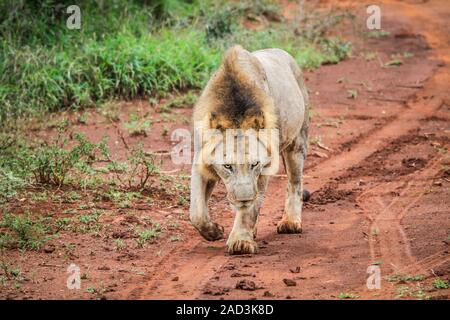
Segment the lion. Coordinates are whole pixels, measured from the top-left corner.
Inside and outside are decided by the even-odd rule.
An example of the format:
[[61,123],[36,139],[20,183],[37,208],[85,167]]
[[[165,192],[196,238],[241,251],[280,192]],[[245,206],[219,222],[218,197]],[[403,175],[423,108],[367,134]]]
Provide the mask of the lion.
[[[269,172],[265,169],[282,157],[288,180],[287,192],[284,213],[277,226],[277,233],[302,233],[302,204],[309,193],[303,189],[303,172],[307,151],[309,120],[308,110],[309,106],[308,93],[303,79],[302,72],[292,56],[280,49],[267,49],[250,52],[237,44],[227,50],[220,66],[210,79],[194,107],[193,119],[196,138],[194,145],[196,150],[191,172],[190,220],[193,225],[206,240],[213,241],[223,238],[225,228],[210,220],[207,203],[217,182],[222,180],[226,188],[228,201],[235,212],[235,220],[227,241],[227,249],[230,254],[248,254],[257,253],[258,247],[255,241],[258,217],[270,176],[277,170]],[[276,134],[276,146],[267,139],[263,139],[258,136],[257,144],[266,151],[259,154],[245,152],[244,162],[211,161],[211,153],[226,141],[241,140],[246,135],[238,134],[227,136],[226,132],[231,130],[237,131],[248,130],[273,130]],[[197,143],[198,138],[206,130],[211,130],[215,133]],[[224,153],[225,159],[229,150],[223,153],[223,147],[217,154]],[[245,138],[244,146],[248,147],[249,143]],[[233,146],[232,151],[242,154]]]

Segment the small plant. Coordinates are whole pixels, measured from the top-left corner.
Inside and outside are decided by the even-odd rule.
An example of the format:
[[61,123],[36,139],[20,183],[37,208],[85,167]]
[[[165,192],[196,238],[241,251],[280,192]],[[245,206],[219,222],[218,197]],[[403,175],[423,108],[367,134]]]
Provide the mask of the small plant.
[[351,99],[356,99],[358,96],[358,91],[355,89],[351,89],[347,90],[347,97]]
[[439,278],[438,278],[433,281],[433,286],[437,289],[446,289],[450,288],[450,284],[447,282]]
[[46,234],[46,231],[41,221],[32,221],[29,214],[15,215],[8,213],[4,213],[2,221],[0,223],[0,229],[5,227],[6,231],[1,233],[0,240],[0,247],[15,248],[30,250],[39,250],[49,238]]
[[83,113],[79,115],[77,119],[77,123],[79,124],[86,125],[87,123],[88,118],[88,114],[87,113]]
[[121,239],[115,239],[114,242],[117,252],[118,251],[125,249],[127,246],[125,242]]
[[121,163],[112,160],[108,167],[110,172],[114,173],[115,179],[118,181],[122,188],[130,190],[137,190],[142,191],[147,185],[151,177],[159,174],[159,169],[154,162],[154,156],[144,152],[142,143],[132,150],[127,162]]
[[57,231],[64,230],[68,230],[70,225],[72,221],[72,219],[67,217],[63,218],[60,218],[55,221],[55,224]]
[[404,286],[404,285],[397,288],[396,289],[396,298],[400,298],[411,295],[410,294],[410,288],[408,286]]
[[357,299],[361,296],[355,295],[357,294],[347,293],[340,293],[338,296],[339,299]]
[[136,240],[138,247],[142,247],[149,241],[159,237],[161,232],[161,228],[160,227],[157,223],[153,228],[149,229],[142,230],[137,232],[137,238]]
[[1,262],[0,265],[0,269],[3,270],[3,273],[6,279],[11,280],[17,281],[18,282],[22,282],[24,281],[24,277],[23,276],[20,268],[14,268],[10,266],[11,265],[4,262]]
[[94,232],[94,233],[100,231],[102,225],[98,223],[99,217],[100,219],[101,213],[95,209],[88,214],[80,215],[78,218],[80,225],[76,226],[76,230],[83,233]]
[[87,287],[85,291],[88,293],[95,293],[96,291],[95,287],[91,286]]
[[168,130],[167,126],[164,126],[161,134],[164,138],[165,137],[168,135],[169,129]]
[[409,275],[393,274],[395,275],[388,276],[387,279],[390,282],[413,282],[422,281],[426,278],[425,277],[424,275],[418,275],[412,276],[414,275]]
[[414,56],[414,54],[410,52],[407,51],[403,53],[403,57],[406,58],[410,58]]
[[404,63],[399,59],[395,59],[391,60],[383,64],[383,67],[397,67],[402,65]]
[[322,137],[320,136],[311,136],[309,139],[310,146],[311,145],[317,145],[322,143]]
[[228,5],[220,10],[211,15],[206,24],[205,32],[206,34],[206,39],[210,42],[214,40],[223,38],[227,35],[232,33],[232,29],[234,18],[232,10]]
[[123,125],[130,135],[131,136],[143,136],[147,137],[148,133],[148,131],[151,125],[151,121],[139,118],[139,116],[135,114],[131,114],[130,116],[130,120]]
[[82,134],[75,134],[74,140],[76,144],[72,147],[68,149],[68,139],[63,136],[66,131],[65,126],[60,126],[57,137],[51,142],[45,142],[37,147],[24,149],[19,156],[23,164],[32,174],[36,183],[48,185],[62,186],[66,181],[70,173],[85,173],[89,172],[90,167],[95,159],[95,152],[99,146],[91,143]]
[[177,204],[183,206],[187,204],[188,203],[188,199],[184,196],[180,195],[178,197]]
[[160,105],[159,108],[159,112],[163,113],[165,112],[170,113],[171,109],[174,108],[181,108],[186,106],[188,107],[192,107],[197,99],[197,95],[191,90],[184,94],[175,97],[170,99],[166,102]]
[[377,39],[389,37],[390,33],[389,31],[381,30],[376,30],[368,33],[367,36],[370,38],[375,38]]
[[376,52],[368,52],[364,54],[364,57],[366,61],[371,61],[377,58],[378,58],[378,53]]

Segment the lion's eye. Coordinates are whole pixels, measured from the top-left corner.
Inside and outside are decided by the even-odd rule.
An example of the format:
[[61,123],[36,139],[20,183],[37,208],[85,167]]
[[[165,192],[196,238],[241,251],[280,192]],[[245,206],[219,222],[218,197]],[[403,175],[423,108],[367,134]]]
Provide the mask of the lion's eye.
[[254,162],[251,166],[253,168],[257,167],[259,165],[259,161]]
[[224,166],[223,164],[224,168],[226,168],[227,170],[231,170],[232,168],[233,167],[229,164],[225,164]]

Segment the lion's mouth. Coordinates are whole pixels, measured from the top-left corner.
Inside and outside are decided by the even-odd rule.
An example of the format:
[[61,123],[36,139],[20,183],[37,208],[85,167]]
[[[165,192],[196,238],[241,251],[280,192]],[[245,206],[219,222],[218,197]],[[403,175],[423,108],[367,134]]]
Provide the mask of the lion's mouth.
[[239,201],[235,203],[235,206],[238,208],[248,208],[252,206],[254,202],[250,200],[248,201]]

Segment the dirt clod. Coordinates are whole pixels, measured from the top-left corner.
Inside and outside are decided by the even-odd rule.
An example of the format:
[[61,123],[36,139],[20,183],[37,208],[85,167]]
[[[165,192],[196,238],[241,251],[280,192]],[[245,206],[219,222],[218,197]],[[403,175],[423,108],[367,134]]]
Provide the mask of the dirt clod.
[[265,297],[273,297],[276,296],[272,293],[268,291],[265,291],[263,295]]
[[299,273],[301,269],[301,268],[300,266],[296,266],[296,267],[290,269],[290,272],[293,273]]
[[228,291],[229,293],[229,288],[222,287],[211,285],[207,285],[204,289],[203,293],[207,295],[220,296],[226,294]]
[[249,277],[254,277],[257,275],[250,273],[243,273],[235,272],[231,274],[231,277],[246,277],[251,276]]
[[285,278],[286,279],[283,279],[284,284],[289,287],[294,286],[298,285],[297,284],[295,280],[294,282],[294,280]]
[[402,160],[402,165],[409,168],[414,168],[418,169],[422,168],[426,165],[427,161],[425,159],[421,158],[407,158]]
[[244,290],[249,291],[253,291],[257,289],[255,282],[250,280],[244,279],[245,280],[240,280],[236,285],[236,289]]

